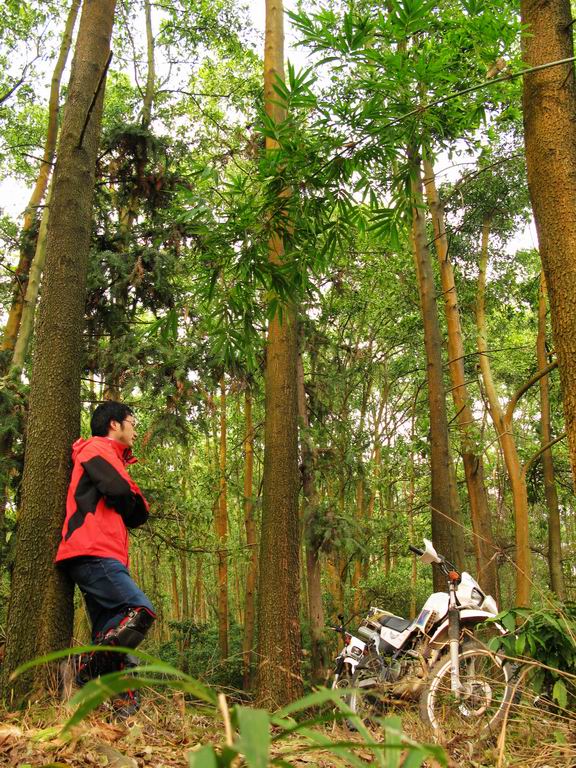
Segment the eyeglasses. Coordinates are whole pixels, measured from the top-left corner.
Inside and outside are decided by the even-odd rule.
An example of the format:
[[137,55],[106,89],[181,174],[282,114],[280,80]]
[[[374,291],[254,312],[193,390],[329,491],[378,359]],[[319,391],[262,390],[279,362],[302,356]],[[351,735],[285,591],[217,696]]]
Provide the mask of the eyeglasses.
[[124,418],[123,422],[126,422],[132,425],[133,428],[136,428],[138,424],[137,420],[135,419]]

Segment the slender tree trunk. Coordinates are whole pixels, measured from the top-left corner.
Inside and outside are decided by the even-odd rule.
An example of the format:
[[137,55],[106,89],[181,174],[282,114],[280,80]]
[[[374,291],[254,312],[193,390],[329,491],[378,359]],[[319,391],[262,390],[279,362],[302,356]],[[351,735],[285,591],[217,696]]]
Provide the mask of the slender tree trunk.
[[32,336],[34,325],[34,319],[42,275],[44,270],[46,255],[46,246],[50,205],[52,194],[52,184],[47,196],[39,230],[34,258],[30,267],[27,285],[22,310],[22,314],[18,334],[14,348],[11,366],[13,370],[22,369],[25,363],[30,340]]
[[[538,235],[540,254],[548,288],[554,345],[558,361],[573,478],[576,483],[576,311],[574,307],[576,292],[576,198],[573,193],[576,186],[576,86],[574,74],[574,63],[570,62],[526,75],[523,81],[524,132],[529,191]],[[553,2],[537,2],[533,0],[520,0],[522,24],[526,26],[521,43],[524,63],[530,67],[574,56],[572,12],[569,0]]]
[[30,265],[36,249],[36,239],[34,229],[37,219],[38,209],[47,190],[57,142],[60,88],[62,77],[71,46],[73,32],[80,6],[81,0],[72,0],[63,34],[58,58],[52,75],[48,111],[48,124],[42,160],[34,188],[25,211],[21,238],[22,246],[19,262],[15,271],[16,283],[12,303],[0,348],[3,351],[13,351],[18,334],[27,287]]
[[491,516],[485,487],[483,461],[466,383],[464,364],[465,352],[463,343],[459,308],[453,268],[449,257],[443,207],[436,188],[434,169],[431,160],[424,158],[424,177],[426,193],[434,231],[434,240],[439,264],[448,334],[449,371],[451,379],[453,400],[460,432],[462,456],[469,500],[478,578],[484,589],[497,598],[498,592],[496,549],[492,535]]
[[[413,205],[412,212],[412,240],[421,304],[427,365],[428,396],[430,423],[431,461],[431,491],[432,537],[435,547],[452,562],[464,563],[464,552],[462,530],[459,519],[459,510],[454,507],[455,495],[451,490],[454,480],[449,447],[448,428],[442,360],[442,345],[439,325],[434,278],[429,252],[425,220],[422,209],[422,185],[420,163],[410,151],[412,168],[411,181]],[[445,588],[443,576],[434,568],[434,587],[438,590]]]
[[181,617],[180,603],[178,591],[178,584],[176,566],[175,561],[171,559],[170,563],[171,577],[173,616],[176,621],[180,621]]
[[[548,562],[551,588],[558,596],[560,600],[565,600],[565,592],[562,566],[561,525],[559,505],[551,449],[543,451],[542,456],[545,494],[548,512]],[[542,271],[540,282],[538,316],[537,356],[539,369],[543,370],[547,365],[546,342],[547,293],[544,273]],[[543,448],[551,443],[550,405],[549,382],[548,376],[543,376],[540,380],[541,428],[541,442]]]
[[[363,561],[366,556],[364,552],[359,552],[355,559],[352,575],[353,609],[354,614],[359,613],[362,600],[361,590],[359,585],[362,577]],[[366,522],[365,517],[365,497],[364,476],[359,476],[356,481],[355,498],[355,505],[356,523],[360,531],[364,530]]]
[[195,560],[195,573],[194,596],[194,603],[193,607],[195,620],[200,624],[204,624],[206,620],[205,600],[203,587],[204,583],[203,572],[203,555],[197,554]]
[[226,404],[226,386],[223,374],[220,381],[220,430],[219,453],[219,492],[215,523],[218,552],[218,631],[220,655],[223,660],[229,656],[228,637],[228,556],[227,552],[228,540],[227,482],[226,475],[226,436],[227,427]]
[[531,580],[531,556],[529,544],[528,503],[525,479],[512,430],[512,422],[506,418],[499,401],[492,375],[488,351],[487,334],[485,314],[485,294],[489,236],[491,221],[487,217],[483,223],[476,312],[477,330],[477,346],[479,354],[479,363],[490,414],[502,451],[511,488],[514,512],[516,551],[516,600],[518,606],[529,606]]
[[[83,356],[82,338],[96,158],[99,139],[104,88],[116,0],[85,0],[71,73],[70,85],[62,126],[48,229],[46,269],[32,376],[21,511],[19,522],[7,630],[6,656],[3,668],[5,681],[18,664],[41,653],[69,644],[72,627],[72,585],[53,565],[64,516],[70,466],[70,449],[80,427],[80,384]],[[31,677],[21,676],[11,686],[16,699],[29,693],[32,683]]]
[[322,599],[320,552],[318,538],[318,497],[314,477],[315,451],[309,434],[310,424],[305,390],[304,369],[301,355],[298,355],[298,408],[302,431],[300,441],[302,462],[301,466],[304,500],[304,526],[307,593],[311,640],[311,674],[313,680],[320,681],[324,678],[326,659],[324,640],[324,613]]
[[254,514],[253,491],[254,435],[252,412],[252,394],[248,384],[245,395],[245,401],[244,474],[244,515],[247,545],[248,549],[248,569],[246,581],[244,634],[243,643],[243,686],[245,690],[250,689],[254,642],[255,614],[255,594],[258,564],[256,525]]
[[[269,323],[266,356],[265,381],[265,436],[258,618],[259,635],[258,650],[257,700],[260,705],[275,706],[292,701],[300,696],[303,690],[300,669],[301,644],[299,608],[300,604],[299,561],[300,546],[298,448],[297,372],[297,314],[295,305],[289,303],[283,307],[282,318],[276,313]],[[284,70],[283,41],[283,6],[281,0],[266,0],[266,23],[264,69],[264,98],[267,115],[277,122],[284,120],[285,112],[278,102],[274,87],[277,76],[283,78]],[[269,260],[278,265],[284,263],[284,245],[282,231],[276,231],[269,241]],[[266,152],[277,152],[277,143],[266,136]]]
[[150,0],[145,0],[145,20],[147,47],[147,78],[144,96],[142,114],[142,126],[147,129],[151,122],[153,104],[155,93],[155,70],[154,39],[152,25],[152,19],[151,4]]
[[181,599],[182,608],[181,610],[182,620],[188,620],[191,616],[189,593],[189,583],[187,571],[187,554],[185,551],[181,551],[179,555],[180,565]]

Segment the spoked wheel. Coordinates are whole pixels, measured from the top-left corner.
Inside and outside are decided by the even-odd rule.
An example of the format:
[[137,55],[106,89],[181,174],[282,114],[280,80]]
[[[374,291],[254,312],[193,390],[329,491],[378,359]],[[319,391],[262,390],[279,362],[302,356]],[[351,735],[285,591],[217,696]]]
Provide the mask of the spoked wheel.
[[481,739],[496,736],[514,695],[514,686],[511,681],[512,669],[504,660],[484,646],[472,643],[465,644],[460,653],[460,692],[452,692],[451,682],[450,659],[448,655],[442,657],[432,670],[420,699],[420,713],[422,720],[430,726],[438,739],[449,741],[455,737]]
[[[334,690],[344,691],[351,688],[352,682],[352,676],[348,670],[348,668],[345,668],[340,675],[337,681],[332,683],[331,688]],[[350,695],[342,695],[342,701],[349,705]],[[336,707],[334,712],[340,712],[339,711]]]
[[[371,654],[357,666],[352,682],[352,689],[348,701],[351,710],[367,724],[374,724],[375,718],[381,715],[383,710],[382,695],[382,680],[383,660],[376,654]],[[351,729],[356,730],[356,725],[349,719],[348,724]]]

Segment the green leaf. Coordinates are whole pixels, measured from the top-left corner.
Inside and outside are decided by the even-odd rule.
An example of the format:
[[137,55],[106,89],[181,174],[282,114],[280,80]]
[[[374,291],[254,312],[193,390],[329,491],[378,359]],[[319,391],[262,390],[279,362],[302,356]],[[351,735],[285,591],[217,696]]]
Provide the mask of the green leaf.
[[402,729],[401,720],[398,716],[387,718],[384,722],[384,726],[386,737],[386,745],[394,748],[388,754],[388,768],[398,768],[400,758],[400,754],[397,748],[402,744]]
[[508,632],[514,632],[516,627],[515,617],[512,612],[507,612],[502,616],[501,621],[502,624]]
[[189,768],[218,768],[219,761],[212,746],[205,746],[197,751],[190,751],[188,754],[188,762]]
[[269,759],[270,737],[270,722],[268,713],[263,710],[244,707],[237,707],[236,711],[240,736],[235,746],[244,755],[248,768],[267,768]]
[[565,683],[562,679],[558,679],[555,683],[553,688],[552,695],[553,700],[557,702],[561,708],[566,708],[567,704],[567,691]]

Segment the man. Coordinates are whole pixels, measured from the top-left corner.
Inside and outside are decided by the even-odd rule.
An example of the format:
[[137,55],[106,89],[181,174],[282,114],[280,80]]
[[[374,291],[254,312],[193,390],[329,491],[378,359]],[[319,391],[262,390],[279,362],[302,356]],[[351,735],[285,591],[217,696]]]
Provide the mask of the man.
[[[73,446],[73,470],[67,498],[66,516],[55,562],[66,571],[83,593],[92,626],[92,640],[94,644],[115,645],[136,648],[146,635],[155,618],[154,608],[144,593],[137,587],[128,570],[128,529],[140,526],[148,520],[148,503],[124,467],[135,462],[131,449],[136,436],[136,421],[131,408],[119,402],[107,401],[96,407],[91,419],[91,439],[78,439]],[[124,668],[127,658],[116,652],[100,652],[82,658],[77,680],[81,685],[96,676]],[[129,692],[125,698],[115,703],[123,715],[132,714],[139,706],[134,692]]]

